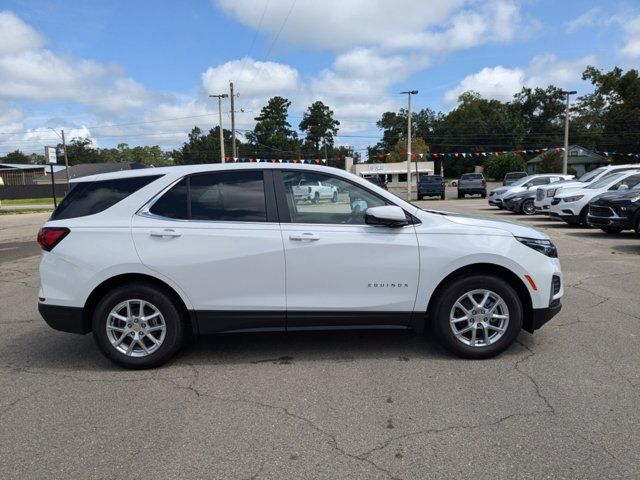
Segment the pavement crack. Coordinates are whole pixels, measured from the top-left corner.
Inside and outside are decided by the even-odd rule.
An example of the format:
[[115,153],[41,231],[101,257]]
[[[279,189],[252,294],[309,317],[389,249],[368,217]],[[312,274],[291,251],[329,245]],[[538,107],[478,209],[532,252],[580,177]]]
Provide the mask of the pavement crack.
[[514,366],[515,370],[526,377],[533,385],[535,389],[537,396],[544,402],[548,409],[554,416],[556,413],[555,409],[548,399],[541,391],[540,386],[533,376],[520,368],[520,365],[536,355],[536,354],[531,348],[520,341],[518,340],[515,341],[529,352],[526,356],[517,361]]

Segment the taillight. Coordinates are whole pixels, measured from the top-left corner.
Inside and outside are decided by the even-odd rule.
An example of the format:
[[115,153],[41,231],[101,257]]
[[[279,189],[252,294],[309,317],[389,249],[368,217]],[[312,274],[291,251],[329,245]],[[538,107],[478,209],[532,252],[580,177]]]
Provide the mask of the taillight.
[[482,185],[486,185],[486,180],[484,179],[482,179]]
[[37,236],[37,241],[41,248],[46,251],[50,251],[63,239],[70,233],[69,229],[65,227],[46,227],[40,229]]

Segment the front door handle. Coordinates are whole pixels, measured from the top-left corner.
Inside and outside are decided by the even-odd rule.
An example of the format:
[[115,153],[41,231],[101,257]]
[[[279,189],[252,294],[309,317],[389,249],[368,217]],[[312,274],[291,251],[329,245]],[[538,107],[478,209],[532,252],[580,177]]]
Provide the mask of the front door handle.
[[172,229],[155,229],[150,231],[150,235],[153,237],[180,237],[181,233],[176,231]]
[[316,235],[312,233],[303,233],[301,234],[292,234],[289,236],[290,240],[297,241],[318,241],[320,238]]

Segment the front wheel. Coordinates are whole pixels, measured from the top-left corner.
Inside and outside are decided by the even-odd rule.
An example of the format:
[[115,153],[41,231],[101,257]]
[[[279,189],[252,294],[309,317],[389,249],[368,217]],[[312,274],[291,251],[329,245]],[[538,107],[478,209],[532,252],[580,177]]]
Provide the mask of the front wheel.
[[431,322],[437,336],[446,348],[458,356],[475,359],[488,358],[499,354],[514,342],[522,327],[523,311],[519,297],[513,288],[501,278],[493,275],[474,275],[453,280],[438,296],[432,313]]
[[536,211],[535,208],[534,201],[531,199],[527,199],[522,203],[521,208],[522,213],[526,215],[534,215]]
[[460,192],[458,192],[458,199],[460,199],[464,198],[465,194]]
[[156,367],[165,363],[175,355],[182,344],[184,327],[182,315],[170,297],[165,291],[150,284],[125,284],[107,293],[97,306],[93,316],[92,328],[95,342],[106,357],[125,368],[140,369]]

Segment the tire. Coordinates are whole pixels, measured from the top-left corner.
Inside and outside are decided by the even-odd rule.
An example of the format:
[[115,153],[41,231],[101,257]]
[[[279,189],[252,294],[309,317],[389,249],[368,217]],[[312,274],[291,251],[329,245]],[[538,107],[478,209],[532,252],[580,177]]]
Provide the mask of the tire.
[[481,194],[481,198],[485,199],[487,195],[486,192],[484,192]]
[[[184,334],[184,319],[169,294],[162,289],[147,283],[126,284],[116,288],[107,293],[98,304],[93,315],[92,325],[94,340],[104,355],[118,365],[131,369],[141,369],[157,367],[165,363],[175,355],[182,345]],[[141,301],[146,303],[142,310],[146,317],[160,313],[156,317],[145,322],[135,316],[136,308],[139,312]],[[127,301],[129,304],[133,321],[127,322],[111,316],[114,311],[123,316],[127,315]],[[119,340],[122,350],[126,349],[130,354],[122,351],[115,345]],[[119,328],[128,332],[120,334]],[[143,345],[150,351],[145,353]]]
[[520,209],[521,213],[525,215],[533,215],[536,213],[533,199],[528,199],[521,203]]
[[464,198],[465,194],[460,192],[458,192],[458,198],[460,199]]
[[334,203],[336,203],[338,200],[338,196],[337,192],[334,192],[332,196],[331,202]]
[[[494,275],[475,275],[454,279],[440,292],[435,300],[431,324],[436,335],[444,347],[456,355],[464,358],[477,359],[489,358],[498,355],[510,346],[516,339],[522,327],[523,319],[523,311],[521,302],[515,290],[503,279]],[[481,323],[470,324],[468,320],[451,323],[450,317],[461,318],[465,314],[457,307],[453,307],[460,301],[462,306],[472,308],[468,298],[462,298],[466,293],[478,291],[472,296],[479,305],[486,291],[492,292],[487,303],[490,309],[497,304],[496,310],[507,316],[506,325],[504,318],[484,321],[485,317],[480,312],[486,314],[487,310],[480,307],[475,310],[469,309],[469,312],[478,312],[473,318]],[[476,346],[470,345],[474,329],[476,333]],[[489,342],[484,346],[486,330]],[[471,325],[476,325],[467,332],[463,330]],[[459,337],[453,332],[454,327],[458,330]],[[465,338],[468,343],[463,342],[460,337]],[[497,329],[505,327],[502,332]],[[498,297],[503,302],[497,302]]]
[[637,215],[637,218],[635,224],[635,233],[638,235],[640,235],[640,215]]
[[621,233],[623,229],[622,228],[614,227],[601,227],[601,230],[606,233],[609,234],[617,234]]
[[588,210],[588,206],[587,206],[583,208],[583,209],[580,213],[578,223],[580,227],[587,228],[589,227],[587,220]]
[[445,193],[442,193],[440,196],[441,201],[442,200],[445,200]]
[[320,200],[320,197],[318,192],[316,192],[312,201],[315,204],[319,204]]

